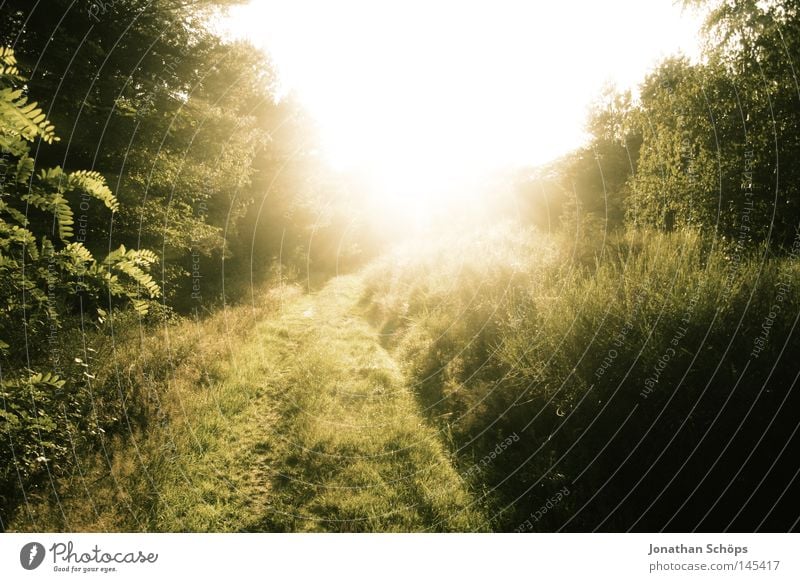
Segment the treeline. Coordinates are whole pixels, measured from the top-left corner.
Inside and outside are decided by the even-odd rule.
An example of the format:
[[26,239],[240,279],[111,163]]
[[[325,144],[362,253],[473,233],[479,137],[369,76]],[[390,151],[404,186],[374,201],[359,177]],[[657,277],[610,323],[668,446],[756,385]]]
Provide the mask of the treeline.
[[246,43],[226,41],[211,30],[207,21],[231,0],[208,0],[178,4],[153,0],[100,3],[80,0],[48,2],[48,10],[34,9],[27,1],[4,2],[0,16],[5,24],[0,42],[14,48],[20,70],[29,76],[25,89],[42,103],[63,140],[37,152],[37,164],[94,170],[104,175],[121,203],[112,223],[93,204],[83,212],[82,234],[93,251],[119,242],[129,247],[154,249],[162,260],[159,278],[168,306],[191,305],[192,271],[202,270],[204,302],[214,298],[220,286],[221,259],[236,257],[258,269],[272,256],[306,257],[309,224],[327,225],[334,220],[323,170],[317,159],[314,127],[290,98],[276,101],[277,78],[267,57]]
[[589,144],[519,182],[519,198],[532,221],[543,227],[577,223],[590,231],[621,229],[628,224],[668,231],[684,228],[697,230],[739,249],[763,243],[776,252],[789,247],[800,222],[800,170],[794,162],[800,154],[800,93],[795,70],[800,59],[800,15],[797,3],[788,1],[727,0],[719,2],[685,2],[709,10],[704,31],[704,55],[698,64],[679,56],[665,60],[642,82],[637,99],[608,87],[593,106],[587,128],[592,138]]
[[277,78],[267,57],[244,42],[225,40],[209,24],[232,0],[213,0],[179,3],[162,0],[129,0],[122,2],[55,0],[44,3],[10,0],[0,4],[0,147],[2,151],[2,200],[0,206],[0,339],[2,402],[0,432],[0,526],[17,505],[44,484],[70,472],[82,450],[109,446],[110,439],[148,421],[141,392],[112,373],[114,351],[97,352],[98,345],[129,340],[183,314],[198,317],[226,302],[249,298],[249,289],[271,277],[323,278],[359,259],[359,236],[344,189],[319,163],[313,125],[290,98],[276,98]]

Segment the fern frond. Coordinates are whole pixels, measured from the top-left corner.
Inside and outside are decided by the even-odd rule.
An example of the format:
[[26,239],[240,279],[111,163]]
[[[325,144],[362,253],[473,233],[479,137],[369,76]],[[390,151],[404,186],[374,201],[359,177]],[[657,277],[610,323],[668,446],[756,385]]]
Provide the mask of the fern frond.
[[59,237],[63,242],[73,236],[73,212],[66,198],[59,192],[43,192],[39,190],[33,190],[21,196],[21,199],[40,210],[54,214],[58,222]]
[[6,213],[19,225],[24,227],[28,226],[29,222],[26,216],[18,210],[3,203],[0,209],[1,211]]
[[34,260],[38,260],[38,251],[35,244],[35,236],[26,228],[14,225],[10,229],[11,234],[10,238],[12,242],[17,244],[28,250]]
[[103,202],[112,212],[118,210],[119,206],[118,201],[106,183],[105,179],[99,172],[93,171],[80,170],[70,173],[67,179],[67,189],[80,189],[95,198]]
[[26,381],[26,383],[34,385],[44,385],[56,388],[63,388],[67,382],[59,376],[48,372],[44,374],[40,373],[36,373],[30,376]]
[[80,241],[67,244],[61,253],[69,257],[76,263],[91,263],[94,259],[92,254]]
[[14,51],[11,47],[0,47],[0,76],[19,78],[19,71],[15,64],[17,63]]
[[7,87],[0,90],[0,123],[2,124],[4,133],[19,136],[29,141],[39,137],[48,144],[57,141],[54,131],[54,126],[47,120],[46,116],[36,102],[28,103],[27,98],[23,93],[22,89],[15,89]]
[[144,269],[157,262],[158,258],[152,251],[146,250],[125,249],[123,244],[117,249],[108,254],[102,263],[110,270],[114,270],[126,275],[145,290],[152,299],[160,296],[160,289],[158,285],[151,275],[147,272]]
[[29,181],[31,175],[32,175],[34,167],[34,160],[26,153],[20,156],[17,165],[15,176],[15,181],[19,184],[23,184]]
[[29,150],[28,143],[17,135],[5,133],[0,129],[0,151],[16,157],[26,154]]
[[131,301],[135,311],[142,317],[147,315],[149,311],[149,305],[147,301],[140,299],[133,298]]
[[51,168],[42,169],[39,174],[39,179],[51,186],[62,191],[64,190],[64,185],[63,181],[64,173],[60,166],[56,166]]

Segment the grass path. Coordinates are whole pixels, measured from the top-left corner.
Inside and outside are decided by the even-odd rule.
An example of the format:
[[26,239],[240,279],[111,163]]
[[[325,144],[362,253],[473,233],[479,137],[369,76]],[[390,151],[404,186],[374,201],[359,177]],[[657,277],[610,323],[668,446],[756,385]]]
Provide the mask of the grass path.
[[30,495],[31,503],[19,513],[11,530],[95,531],[469,531],[489,529],[434,429],[428,426],[397,365],[381,345],[376,331],[361,316],[362,281],[358,276],[337,277],[317,293],[269,292],[265,305],[231,307],[199,322],[186,321],[146,339],[142,347],[134,342],[121,345],[114,356],[120,379],[148,392],[157,400],[151,423],[124,442],[109,441],[115,455],[82,460],[75,474],[60,481],[58,494]]
[[358,302],[362,289],[358,276],[336,278],[317,294],[299,297],[283,307],[279,315],[258,325],[254,336],[260,344],[268,388],[258,407],[265,410],[263,425],[253,432],[254,469],[252,475],[265,481],[268,491],[261,515],[245,528],[264,531],[377,531],[463,530],[484,529],[480,515],[470,507],[471,499],[434,430],[428,427],[395,362],[380,344],[376,333],[358,314]]

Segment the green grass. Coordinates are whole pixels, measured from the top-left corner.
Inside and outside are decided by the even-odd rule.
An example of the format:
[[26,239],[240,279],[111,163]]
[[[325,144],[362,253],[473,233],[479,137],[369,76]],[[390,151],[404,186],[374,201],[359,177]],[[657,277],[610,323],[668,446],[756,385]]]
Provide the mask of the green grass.
[[97,349],[96,366],[91,366],[100,392],[126,393],[139,410],[136,418],[123,419],[128,432],[123,429],[118,436],[103,439],[98,452],[92,455],[80,450],[73,472],[58,479],[54,487],[44,487],[28,492],[28,503],[18,508],[9,530],[100,531],[236,531],[262,507],[265,482],[253,473],[253,430],[264,422],[265,410],[260,405],[267,387],[254,334],[255,322],[278,313],[282,305],[299,295],[298,289],[289,287],[260,294],[251,304],[225,309],[199,321],[184,320],[154,330],[118,325],[129,333],[116,336],[112,342],[90,337]]
[[[669,234],[635,231],[614,234],[596,248],[507,226],[419,241],[382,258],[359,274],[335,278],[311,295],[290,286],[262,293],[256,304],[228,308],[198,322],[185,321],[144,337],[125,337],[98,357],[109,364],[97,371],[98,382],[119,384],[144,417],[127,440],[105,439],[107,453],[80,459],[75,472],[57,481],[58,502],[48,489],[32,490],[9,530],[123,531],[446,531],[690,529],[698,524],[715,531],[727,527],[725,507],[742,507],[738,528],[752,530],[767,510],[747,497],[758,489],[766,500],[776,498],[792,464],[769,466],[790,439],[800,404],[791,389],[797,369],[793,324],[800,309],[800,268],[794,258],[767,258],[754,251],[739,256],[691,231]],[[781,305],[759,354],[753,355],[754,342],[777,300]],[[719,509],[707,515],[708,499],[721,499]]]
[[358,314],[356,304],[363,291],[358,277],[339,277],[316,296],[304,298],[290,306],[279,318],[265,322],[258,336],[266,340],[265,351],[278,368],[269,376],[277,380],[272,392],[280,421],[269,429],[274,443],[269,509],[252,529],[274,531],[465,531],[485,528],[485,523],[454,468],[438,434],[427,423],[396,364],[379,343],[377,335]]
[[[538,530],[642,527],[651,530],[670,519],[678,506],[684,511],[669,524],[680,529],[704,514],[703,500],[719,495],[739,467],[749,464],[729,491],[728,503],[742,503],[767,469],[771,454],[748,455],[754,447],[764,452],[782,449],[786,431],[768,423],[777,411],[788,410],[796,366],[789,355],[799,344],[790,331],[800,308],[800,267],[790,258],[763,258],[756,249],[738,256],[694,232],[659,233],[635,231],[591,238],[591,253],[582,237],[573,242],[515,228],[501,228],[416,242],[368,269],[363,300],[373,322],[387,334],[385,343],[402,365],[428,417],[450,436],[459,469],[473,475],[473,489],[490,508],[487,514],[494,529],[515,530],[565,486],[573,492],[531,527]],[[757,358],[750,355],[782,281],[789,285],[764,351]],[[475,474],[469,470],[512,433],[521,437]],[[694,476],[707,474],[700,495],[694,495]],[[707,458],[721,460],[709,473]],[[766,512],[753,503],[751,516]]]
[[486,529],[486,525],[434,429],[424,419],[395,362],[380,345],[377,334],[357,313],[356,303],[362,292],[358,277],[337,279],[315,295],[303,295],[294,289],[269,295],[262,305],[233,307],[200,322],[183,322],[142,341],[121,342],[114,361],[128,366],[127,381],[155,396],[145,430],[136,430],[127,441],[108,441],[110,463],[103,455],[81,460],[75,474],[57,482],[58,499],[46,491],[34,495],[9,526],[10,530],[125,531],[438,531]]

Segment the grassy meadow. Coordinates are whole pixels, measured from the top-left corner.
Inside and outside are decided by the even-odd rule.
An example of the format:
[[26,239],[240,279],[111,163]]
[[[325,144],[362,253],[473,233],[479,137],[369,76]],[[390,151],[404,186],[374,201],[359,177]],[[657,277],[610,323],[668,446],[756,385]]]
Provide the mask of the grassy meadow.
[[741,507],[731,528],[784,527],[780,506],[768,514],[747,508],[764,475],[787,480],[769,456],[758,453],[791,444],[797,401],[791,390],[797,371],[786,341],[797,321],[800,266],[794,258],[769,259],[755,253],[737,259],[692,233],[629,232],[612,234],[594,257],[559,237],[508,224],[480,232],[454,233],[402,245],[355,274],[339,276],[309,294],[292,285],[269,285],[248,304],[229,307],[208,317],[171,324],[156,332],[96,341],[97,350],[112,350],[115,364],[100,371],[96,382],[111,385],[144,408],[128,416],[131,438],[102,439],[98,452],[76,464],[73,473],[30,493],[8,526],[10,530],[151,531],[574,531],[599,530],[718,528],[731,503]]

